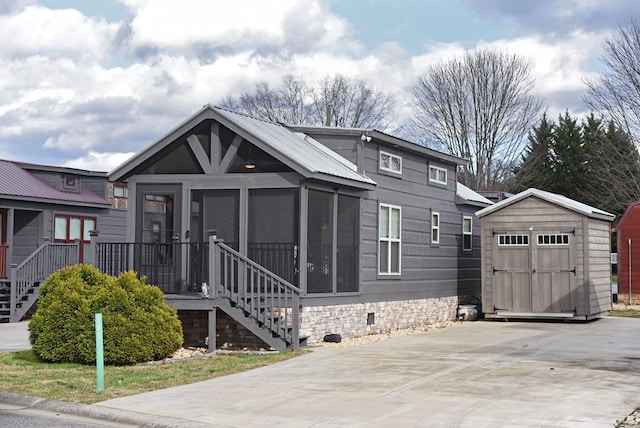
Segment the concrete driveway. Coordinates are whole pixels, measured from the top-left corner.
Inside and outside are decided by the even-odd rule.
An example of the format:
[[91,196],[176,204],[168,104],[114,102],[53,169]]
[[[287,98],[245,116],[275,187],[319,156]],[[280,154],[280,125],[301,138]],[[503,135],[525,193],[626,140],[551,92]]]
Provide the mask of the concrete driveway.
[[486,321],[470,322],[418,335],[405,336],[350,348],[320,348],[311,354],[285,362],[243,373],[184,386],[101,402],[91,407],[125,410],[182,419],[186,424],[243,427],[353,427],[357,426],[378,427],[609,427],[640,405],[640,319],[606,318],[588,323],[562,323]]

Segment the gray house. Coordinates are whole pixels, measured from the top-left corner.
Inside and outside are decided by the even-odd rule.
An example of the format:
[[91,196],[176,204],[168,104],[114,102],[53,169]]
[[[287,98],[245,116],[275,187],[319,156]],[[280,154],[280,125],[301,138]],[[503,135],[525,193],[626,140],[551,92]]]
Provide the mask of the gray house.
[[297,347],[298,334],[312,342],[321,340],[328,333],[356,336],[455,319],[458,304],[480,301],[479,223],[473,212],[492,203],[456,182],[456,171],[465,161],[372,129],[285,126],[251,118],[222,108],[207,106],[110,173],[110,181],[127,181],[129,193],[127,245],[99,238],[96,242],[98,268],[113,273],[131,267],[165,290],[169,304],[179,309],[187,340],[203,341],[205,336],[224,342],[220,326],[237,323],[275,348]]
[[124,239],[126,211],[112,209],[107,197],[107,175],[103,173],[61,167],[38,165],[0,160],[0,322],[19,321],[38,298],[38,285],[55,270],[84,260],[90,240],[89,231],[98,228],[114,239]]
[[601,316],[611,309],[610,222],[614,219],[614,215],[559,195],[535,189],[530,189],[476,212],[477,216],[482,219],[482,310],[487,318],[556,318],[589,319]]

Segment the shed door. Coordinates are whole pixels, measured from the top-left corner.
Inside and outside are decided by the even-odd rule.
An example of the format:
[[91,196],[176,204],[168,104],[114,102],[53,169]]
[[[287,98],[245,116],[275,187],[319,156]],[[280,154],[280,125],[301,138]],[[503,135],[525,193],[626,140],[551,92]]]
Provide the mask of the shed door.
[[508,310],[516,312],[531,312],[531,257],[530,236],[528,231],[524,233],[499,233],[494,235],[493,246],[493,303],[496,310]]
[[573,311],[576,307],[575,285],[576,271],[576,264],[574,238],[572,233],[537,233],[535,241],[536,253],[533,274],[534,287],[532,296],[533,306],[533,312],[564,312]]
[[493,303],[496,310],[517,312],[548,313],[569,312],[575,310],[577,301],[575,285],[576,279],[576,265],[575,238],[572,233],[556,232],[537,232],[533,234],[527,232],[495,233],[493,244]]

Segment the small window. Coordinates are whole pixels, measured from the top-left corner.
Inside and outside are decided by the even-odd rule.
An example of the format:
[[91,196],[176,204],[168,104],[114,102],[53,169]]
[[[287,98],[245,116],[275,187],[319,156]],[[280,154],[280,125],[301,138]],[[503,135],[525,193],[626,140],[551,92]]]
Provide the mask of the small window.
[[462,231],[462,247],[463,251],[472,251],[472,217],[463,216]]
[[498,246],[529,246],[529,236],[522,234],[502,234],[498,236]]
[[402,174],[402,157],[385,152],[381,151],[380,154],[380,159],[379,166],[381,170],[392,172],[398,174]]
[[114,198],[119,199],[127,199],[128,195],[128,192],[127,185],[123,183],[113,183],[113,194]]
[[433,212],[431,216],[431,243],[433,244],[437,244],[439,243],[439,239],[440,233],[439,235],[440,225],[440,216],[438,212]]
[[447,183],[447,170],[445,169],[434,166],[430,166],[429,169],[429,181],[437,183],[446,185]]
[[63,188],[66,190],[78,190],[78,179],[76,176],[70,175],[65,175],[63,179]]
[[538,234],[537,239],[538,245],[544,245],[542,246],[551,245],[569,245],[569,234]]
[[401,208],[396,206],[380,204],[379,213],[379,274],[400,274],[401,270]]

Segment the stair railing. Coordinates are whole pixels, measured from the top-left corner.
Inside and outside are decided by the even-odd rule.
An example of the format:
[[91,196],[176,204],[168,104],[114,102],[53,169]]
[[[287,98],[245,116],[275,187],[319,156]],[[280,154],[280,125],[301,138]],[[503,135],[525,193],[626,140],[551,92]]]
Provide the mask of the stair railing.
[[70,266],[79,262],[80,246],[80,242],[72,243],[55,243],[45,242],[21,263],[17,265],[11,265],[11,282],[10,305],[10,322],[15,322],[19,321],[17,314],[17,303],[21,301],[36,286],[43,282],[50,275],[54,272],[62,268]]
[[257,321],[259,325],[269,330],[286,342],[294,349],[299,349],[299,319],[300,289],[272,272],[226,245],[213,234],[209,238],[210,255],[209,284],[211,284],[208,298],[225,297],[231,301],[233,305],[244,310],[247,315]]

